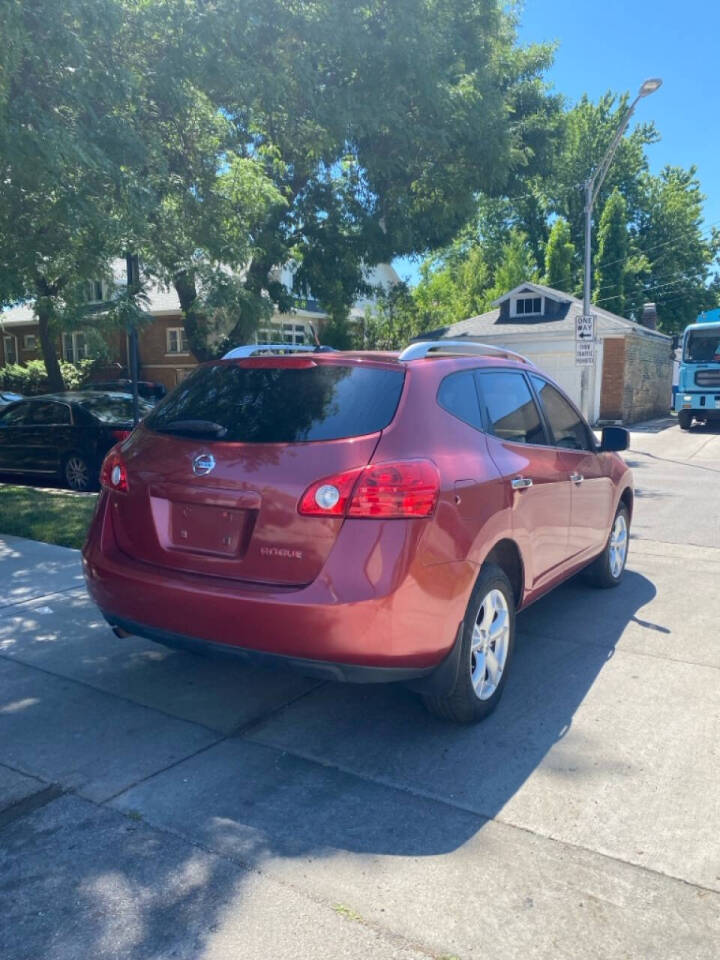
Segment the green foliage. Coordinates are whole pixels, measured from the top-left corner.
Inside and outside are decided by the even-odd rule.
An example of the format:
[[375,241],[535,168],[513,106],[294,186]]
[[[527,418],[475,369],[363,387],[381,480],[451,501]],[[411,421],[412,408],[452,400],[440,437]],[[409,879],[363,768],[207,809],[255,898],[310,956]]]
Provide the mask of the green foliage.
[[609,197],[603,209],[599,224],[594,269],[595,288],[593,301],[622,316],[625,309],[625,274],[629,249],[629,239],[627,225],[627,203],[616,187]]
[[[562,116],[562,129],[544,172],[533,172],[518,189],[518,199],[501,201],[480,197],[475,228],[462,231],[451,245],[430,255],[423,265],[415,299],[428,314],[428,329],[473,315],[481,303],[486,310],[493,297],[512,288],[521,272],[518,264],[531,273],[535,263],[544,262],[546,284],[570,292],[577,292],[582,285],[584,244],[583,185],[598,165],[628,106],[628,98],[607,94],[594,104],[586,96]],[[662,330],[673,333],[694,320],[700,310],[720,304],[720,282],[711,280],[720,248],[720,233],[714,229],[709,237],[702,227],[702,197],[695,169],[667,168],[657,177],[649,173],[645,150],[659,138],[653,124],[638,124],[622,139],[596,203],[596,225],[593,238],[596,268],[595,295],[600,304],[614,312],[639,319],[644,301],[656,301]],[[464,267],[472,260],[484,268],[472,271],[478,282],[470,305],[465,298]],[[511,239],[518,230],[526,237],[523,245]]]
[[[32,360],[24,364],[11,364],[0,367],[0,388],[19,393],[25,396],[39,395],[52,391],[49,381],[44,361],[40,360]],[[95,359],[84,359],[75,364],[60,361],[60,366],[65,388],[69,390],[75,390],[84,386],[89,382],[91,373],[97,363]]]
[[487,297],[492,301],[519,285],[525,282],[538,280],[538,269],[526,234],[517,229],[513,229],[510,233],[507,243],[503,247],[502,259],[495,270],[494,283]]
[[[273,207],[257,240],[246,283],[253,288],[267,287],[274,265],[292,259],[296,265],[295,291],[312,294],[328,309],[336,323],[342,323],[357,295],[366,292],[365,268],[398,255],[424,251],[449,242],[473,213],[477,191],[500,192],[515,174],[540,170],[552,139],[558,102],[547,94],[541,76],[551,57],[547,47],[517,48],[513,22],[496,0],[463,0],[453,3],[424,0],[371,1],[361,5],[338,4],[332,0],[290,6],[283,0],[225,0],[217,6],[223,24],[221,53],[216,53],[217,99],[237,127],[239,139],[253,144],[253,155],[262,158],[286,205]],[[224,25],[242,20],[245,29],[229,32]]]
[[406,346],[412,338],[421,332],[421,310],[406,283],[399,283],[378,297],[374,309],[366,311],[362,346],[367,349],[395,350]]
[[[295,5],[277,0],[71,0],[8,0],[0,69],[0,181],[8,190],[0,217],[0,303],[33,296],[43,330],[55,332],[69,316],[67,288],[100,274],[110,259],[130,249],[139,253],[149,276],[177,289],[192,350],[201,359],[214,353],[220,344],[248,336],[269,301],[285,311],[290,299],[275,273],[277,266],[294,261],[296,293],[312,293],[326,307],[339,331],[357,294],[367,293],[366,269],[376,263],[448,243],[472,214],[478,190],[497,194],[517,177],[539,172],[551,147],[560,110],[541,79],[552,55],[548,47],[517,47],[514,20],[497,0],[395,0],[351,5],[325,0]],[[50,335],[41,337],[51,379],[60,377]],[[242,284],[226,285],[220,267],[241,270]]]
[[572,242],[569,224],[563,218],[557,218],[552,226],[545,251],[545,270],[544,283],[553,288],[569,293],[573,293],[573,267],[575,256],[575,248]]
[[32,297],[40,326],[40,341],[52,389],[62,388],[62,375],[54,345],[63,312],[65,291],[104,272],[109,258],[122,249],[131,215],[142,197],[144,185],[130,174],[129,165],[139,162],[134,132],[125,119],[134,94],[132,75],[124,52],[126,5],[116,0],[25,0],[9,5],[11,52],[3,57],[1,89],[6,96],[0,114],[0,305]]
[[641,206],[634,226],[637,248],[647,259],[643,273],[645,299],[656,302],[661,329],[669,333],[681,331],[687,324],[694,322],[699,312],[719,305],[717,290],[708,282],[712,266],[717,264],[720,247],[720,237],[716,229],[708,236],[702,225],[702,206],[704,197],[701,191],[695,166],[686,170],[675,166],[666,166],[658,176],[644,176],[640,182]]

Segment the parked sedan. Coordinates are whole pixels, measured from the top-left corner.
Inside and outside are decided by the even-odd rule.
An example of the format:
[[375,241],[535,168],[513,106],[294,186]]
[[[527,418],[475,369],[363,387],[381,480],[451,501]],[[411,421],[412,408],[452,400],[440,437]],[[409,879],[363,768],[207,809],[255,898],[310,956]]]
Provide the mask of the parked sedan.
[[[167,389],[163,384],[154,381],[138,380],[138,395],[146,400],[155,403],[166,395]],[[132,394],[132,381],[128,379],[119,379],[89,384],[84,389],[88,390],[120,392]]]
[[[13,403],[0,412],[0,472],[39,477],[45,476],[59,479],[73,490],[86,491],[97,487],[100,466],[104,456],[113,445],[128,436],[132,428],[132,398],[125,394],[93,391],[59,393],[30,398]],[[140,413],[143,417],[152,410],[152,405],[140,399]]]

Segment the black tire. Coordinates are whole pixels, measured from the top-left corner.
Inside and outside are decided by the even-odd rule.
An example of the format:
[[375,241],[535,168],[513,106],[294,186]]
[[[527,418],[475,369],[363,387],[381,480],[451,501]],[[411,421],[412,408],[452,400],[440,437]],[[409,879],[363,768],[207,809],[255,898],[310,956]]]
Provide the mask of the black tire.
[[[501,698],[513,655],[515,631],[515,605],[512,587],[505,573],[497,566],[488,563],[481,571],[472,592],[463,623],[458,671],[452,687],[443,695],[423,695],[423,701],[430,712],[444,719],[458,723],[469,724],[481,721],[493,711]],[[494,691],[485,699],[481,699],[473,682],[473,670],[479,675],[481,664],[472,653],[473,632],[483,609],[483,604],[493,591],[499,591],[504,598],[507,615],[506,655],[499,680],[494,686]],[[494,612],[492,622],[497,622],[498,614]],[[490,646],[492,653],[499,641]],[[484,676],[489,679],[489,673],[485,669]]]
[[678,414],[678,419],[679,425],[681,430],[686,431],[690,429],[693,421],[693,416],[691,412],[686,410],[681,410]]
[[[629,512],[625,504],[621,503],[617,510],[605,549],[584,572],[584,578],[591,585],[598,588],[615,588],[621,583],[624,573],[628,554],[630,523]],[[612,546],[613,533],[620,515],[623,519],[625,527],[625,552],[619,572],[613,569]]]
[[68,488],[77,492],[88,492],[97,488],[97,479],[92,465],[83,455],[76,453],[71,453],[64,459],[62,470],[62,480]]

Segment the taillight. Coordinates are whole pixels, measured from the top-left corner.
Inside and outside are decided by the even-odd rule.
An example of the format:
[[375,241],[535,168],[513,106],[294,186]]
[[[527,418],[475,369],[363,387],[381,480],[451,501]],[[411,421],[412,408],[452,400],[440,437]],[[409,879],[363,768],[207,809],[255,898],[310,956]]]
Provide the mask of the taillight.
[[354,484],[364,468],[358,468],[323,478],[312,485],[306,490],[300,501],[298,509],[301,514],[311,516],[345,516]]
[[127,469],[119,453],[113,448],[104,459],[100,473],[100,483],[103,488],[123,493],[127,492],[129,488],[128,486]]
[[115,429],[111,431],[111,435],[113,439],[117,442],[122,442],[130,436],[131,431],[122,429]]
[[433,514],[439,496],[440,484],[439,472],[435,464],[427,460],[409,460],[375,464],[323,478],[309,487],[301,498],[298,509],[301,514],[311,516],[346,516],[356,518],[399,518],[428,517]]

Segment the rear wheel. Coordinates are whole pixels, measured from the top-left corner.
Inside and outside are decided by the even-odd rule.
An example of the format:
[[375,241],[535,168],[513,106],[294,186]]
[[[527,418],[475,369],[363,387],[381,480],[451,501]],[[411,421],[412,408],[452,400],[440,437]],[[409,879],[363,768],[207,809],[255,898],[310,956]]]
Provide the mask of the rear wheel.
[[691,412],[687,410],[681,410],[678,414],[678,420],[680,428],[685,431],[689,430],[692,424],[693,416]]
[[513,590],[507,577],[499,567],[489,564],[480,573],[469,602],[463,625],[459,666],[453,687],[442,695],[424,695],[424,703],[431,712],[445,719],[460,723],[472,723],[482,720],[494,710],[501,697],[513,653],[515,626],[515,616]]
[[594,586],[601,588],[608,588],[618,586],[624,574],[627,557],[629,538],[629,512],[624,503],[619,505],[605,550],[585,571],[585,579]]
[[71,489],[79,492],[83,492],[92,490],[96,487],[96,482],[90,465],[86,459],[79,454],[72,453],[66,458],[63,467],[63,478],[67,486]]

